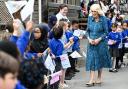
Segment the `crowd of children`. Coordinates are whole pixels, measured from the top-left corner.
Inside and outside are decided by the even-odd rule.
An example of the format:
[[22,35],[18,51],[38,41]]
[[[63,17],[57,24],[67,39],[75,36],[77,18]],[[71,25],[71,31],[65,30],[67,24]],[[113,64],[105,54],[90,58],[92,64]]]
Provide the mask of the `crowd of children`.
[[[83,37],[83,33],[82,35],[75,35],[75,31],[79,30],[79,23],[76,19],[71,22],[69,20],[66,16],[63,18],[59,18],[64,16],[61,16],[62,9],[64,8],[64,13],[66,13],[66,5],[61,5],[60,12],[55,16],[51,16],[48,24],[44,23],[38,24],[37,26],[33,27],[34,26],[32,21],[28,21],[24,27],[24,29],[20,28],[21,23],[18,22],[18,20],[14,20],[12,25],[12,29],[11,27],[7,27],[7,29],[13,34],[6,40],[0,41],[0,89],[50,89],[67,88],[68,86],[65,81],[66,80],[71,80],[73,76],[74,77],[76,72],[80,72],[76,68],[76,64],[78,60],[77,58],[72,58],[70,55],[75,51],[79,52],[80,50],[80,39],[84,38]],[[109,32],[106,38],[108,42],[110,52],[112,59],[112,68],[108,71],[113,72],[118,72],[118,68],[119,70],[122,65],[125,65],[123,58],[124,54],[128,52],[128,21],[123,21],[119,14],[114,14],[111,10],[107,10],[106,16],[108,21]],[[50,84],[51,76],[49,76],[53,73],[48,69],[46,67],[45,62],[46,58],[46,54],[50,55],[52,60],[55,65],[55,70],[52,72],[55,73],[61,70],[60,80],[52,84]],[[71,67],[67,68],[63,68],[61,58],[60,56],[64,54],[67,54]],[[57,18],[58,16],[59,20],[58,22]],[[82,6],[84,6],[83,3]]]
[[123,57],[125,53],[127,53],[126,49],[127,51],[127,44],[128,30],[128,23],[125,21],[121,22],[123,23],[117,22],[119,23],[112,23],[111,29],[113,30],[109,33],[107,37],[108,41],[109,48],[112,59],[112,69],[108,70],[111,72],[118,72],[118,70],[122,65],[126,65],[125,64],[123,60]]
[[[24,27],[25,28],[20,30],[21,23],[19,23],[17,19],[13,20],[12,27],[8,26],[7,27],[6,29],[11,32],[12,32],[12,35],[6,40],[1,41],[0,44],[0,51],[4,51],[0,53],[0,62],[1,60],[0,67],[0,88],[3,89],[58,89],[59,87],[63,89],[64,88],[68,87],[65,80],[71,80],[73,76],[74,77],[76,72],[80,72],[76,68],[77,59],[76,58],[72,58],[70,55],[75,51],[79,52],[80,50],[80,40],[83,36],[82,35],[78,36],[74,35],[74,32],[79,29],[79,24],[77,20],[73,20],[72,22],[69,22],[69,20],[64,18],[57,21],[57,20],[56,16],[51,16],[49,22],[49,24],[43,23],[38,24],[34,27],[33,28],[34,24],[32,21],[28,21]],[[50,55],[54,65],[55,65],[55,69],[53,72],[48,69],[45,64],[46,57],[44,57],[48,55]],[[61,62],[61,57],[64,53],[68,55],[69,63],[72,66],[64,69]],[[61,71],[60,80],[52,84],[50,82],[52,78],[52,74]],[[14,84],[12,84],[12,87],[8,86],[7,84],[3,84],[7,79],[7,83],[9,83],[8,79],[5,78],[8,77],[8,73],[12,77],[10,82],[15,80]],[[7,54],[11,55],[14,58],[12,58]],[[2,53],[4,52],[8,54]],[[18,82],[17,80],[18,77]]]

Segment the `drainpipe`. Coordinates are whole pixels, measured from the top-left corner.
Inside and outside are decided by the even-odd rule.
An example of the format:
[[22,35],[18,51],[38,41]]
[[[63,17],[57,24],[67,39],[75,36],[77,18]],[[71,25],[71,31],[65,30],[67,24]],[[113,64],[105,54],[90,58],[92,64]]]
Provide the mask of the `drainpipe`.
[[42,11],[41,0],[38,0],[39,12],[39,23],[43,22],[42,21]]

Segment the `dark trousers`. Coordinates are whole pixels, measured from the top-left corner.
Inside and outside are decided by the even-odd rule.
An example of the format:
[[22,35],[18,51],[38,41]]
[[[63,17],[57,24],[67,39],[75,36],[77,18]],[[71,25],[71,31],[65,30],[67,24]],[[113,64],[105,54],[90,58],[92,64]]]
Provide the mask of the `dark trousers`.
[[116,67],[114,68],[118,68],[119,66],[119,60],[122,64],[123,62],[124,50],[123,49],[119,49],[119,57],[116,58]]

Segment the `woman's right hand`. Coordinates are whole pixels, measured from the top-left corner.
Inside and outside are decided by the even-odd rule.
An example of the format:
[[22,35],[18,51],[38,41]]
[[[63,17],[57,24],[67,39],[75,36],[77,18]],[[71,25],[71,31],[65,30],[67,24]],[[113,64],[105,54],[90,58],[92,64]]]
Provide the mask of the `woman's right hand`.
[[92,45],[95,45],[95,40],[89,39],[89,43]]

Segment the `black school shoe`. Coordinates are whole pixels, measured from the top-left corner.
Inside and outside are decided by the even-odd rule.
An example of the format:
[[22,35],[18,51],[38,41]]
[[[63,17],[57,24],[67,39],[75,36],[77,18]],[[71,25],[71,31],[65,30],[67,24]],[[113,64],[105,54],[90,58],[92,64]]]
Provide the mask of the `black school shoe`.
[[119,69],[121,68],[121,65],[115,65],[117,66],[114,68]]
[[66,77],[65,75],[65,80],[71,80],[72,78],[72,76],[71,75],[67,75]]
[[113,72],[114,73],[118,72],[118,70],[114,68],[115,69],[110,69],[109,72]]

